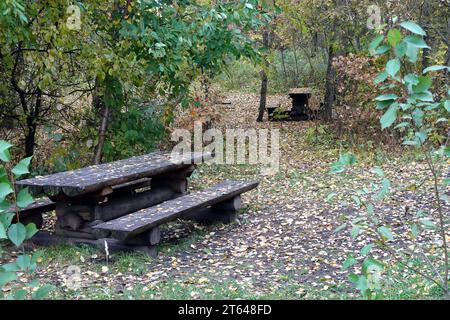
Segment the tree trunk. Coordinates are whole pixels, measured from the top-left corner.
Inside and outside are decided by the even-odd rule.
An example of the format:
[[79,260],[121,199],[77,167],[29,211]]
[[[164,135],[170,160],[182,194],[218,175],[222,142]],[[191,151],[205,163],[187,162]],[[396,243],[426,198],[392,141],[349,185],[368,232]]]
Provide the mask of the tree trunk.
[[334,55],[332,45],[330,45],[328,51],[328,59],[326,79],[325,88],[324,106],[323,115],[325,121],[332,121],[332,113],[335,94],[335,72],[334,68],[332,64]]
[[280,51],[281,57],[282,66],[285,80],[285,83],[287,86],[288,82],[288,75],[285,62],[284,49],[283,47]]
[[299,70],[297,54],[297,49],[295,36],[293,36],[292,39],[292,47],[294,59],[295,65],[295,75],[293,83],[294,87],[297,87],[298,85],[299,74],[300,74]]
[[109,108],[106,106],[103,107],[102,121],[99,130],[99,138],[98,143],[95,149],[94,162],[94,164],[98,164],[101,163],[102,158],[103,154],[103,148],[105,140],[106,133],[109,115]]
[[[266,107],[267,92],[268,78],[265,70],[263,69],[261,72],[261,82],[260,101],[258,119],[257,117],[257,122],[262,122],[264,114]],[[267,29],[263,31],[263,44],[264,48],[269,49],[269,32]],[[265,56],[265,66],[267,69],[269,65],[267,59]]]
[[36,135],[37,129],[37,119],[41,110],[42,104],[42,93],[40,89],[37,89],[36,96],[35,104],[33,108],[29,110],[29,114],[27,115],[26,120],[27,127],[25,135],[25,157],[29,157],[33,156],[34,152]]
[[[447,40],[447,51],[445,57],[444,65],[449,66],[450,64],[450,44],[449,40]],[[447,27],[447,39],[449,39],[450,39],[450,18],[448,18]],[[450,75],[450,71],[447,70],[446,73],[446,77],[447,85],[449,85]]]
[[258,122],[262,122],[263,120],[264,113],[266,108],[267,92],[267,88],[268,80],[266,72],[263,69],[261,72],[261,82],[260,99],[259,112],[257,120]]
[[[426,31],[427,35],[425,38],[426,42],[433,47],[432,42],[433,39],[430,38],[428,24],[430,22],[429,15],[429,10],[427,2],[425,1],[422,7],[422,12],[421,19],[420,23],[425,31]],[[422,52],[422,68],[424,69],[428,67],[429,65],[429,55],[430,57],[431,50],[427,48],[424,48]]]

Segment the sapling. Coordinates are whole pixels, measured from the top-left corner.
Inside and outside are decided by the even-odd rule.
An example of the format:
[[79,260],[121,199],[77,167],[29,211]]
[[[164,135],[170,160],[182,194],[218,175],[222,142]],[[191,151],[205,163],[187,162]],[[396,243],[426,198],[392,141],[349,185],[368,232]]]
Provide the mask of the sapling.
[[[444,211],[444,203],[449,200],[444,191],[450,184],[450,179],[445,177],[444,169],[448,170],[448,160],[450,156],[449,133],[444,130],[448,127],[450,111],[450,89],[446,87],[446,96],[438,98],[430,90],[433,84],[433,78],[429,75],[434,72],[450,72],[449,66],[435,65],[422,70],[417,61],[422,49],[429,48],[424,39],[426,32],[414,22],[408,21],[399,24],[385,33],[382,29],[368,47],[372,54],[388,60],[384,69],[373,81],[380,86],[382,94],[375,98],[376,109],[385,111],[379,120],[383,130],[393,127],[403,133],[404,138],[403,145],[414,147],[422,156],[427,166],[428,172],[422,177],[423,181],[431,180],[435,211],[434,216],[426,217],[426,212],[419,210],[416,214],[417,223],[411,223],[410,228],[411,239],[417,240],[420,230],[427,229],[436,231],[440,239],[442,255],[429,252],[417,241],[406,255],[392,247],[389,243],[395,236],[391,227],[385,224],[376,214],[375,203],[388,196],[392,187],[391,182],[381,168],[373,168],[373,173],[380,178],[370,183],[370,187],[359,189],[351,198],[357,207],[365,208],[366,214],[340,226],[337,231],[351,226],[351,236],[355,238],[364,232],[375,240],[362,248],[359,254],[364,257],[361,275],[352,274],[349,278],[361,292],[364,298],[382,298],[382,289],[380,278],[388,265],[371,256],[372,248],[378,248],[389,254],[393,261],[428,280],[443,290],[445,298],[450,299],[449,285],[448,224],[449,212]],[[343,154],[338,161],[332,164],[332,172],[341,173],[357,161],[352,154]],[[410,262],[413,257],[419,258],[432,274],[420,267],[416,267]],[[357,263],[356,258],[351,254],[344,263],[344,270]],[[378,281],[373,281],[373,270],[375,270]],[[328,200],[335,198],[333,193]]]

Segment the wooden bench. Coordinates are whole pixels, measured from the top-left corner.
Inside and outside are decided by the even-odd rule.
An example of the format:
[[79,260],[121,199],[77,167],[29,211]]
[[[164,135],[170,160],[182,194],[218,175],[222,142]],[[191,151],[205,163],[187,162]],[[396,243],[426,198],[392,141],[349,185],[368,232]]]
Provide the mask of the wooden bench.
[[182,196],[142,210],[97,225],[93,227],[95,233],[100,237],[105,237],[109,236],[128,244],[153,246],[160,242],[160,235],[159,226],[167,222],[180,218],[193,219],[198,220],[230,222],[234,220],[236,216],[236,212],[241,206],[240,194],[258,187],[258,181],[225,181],[210,188],[200,191]]

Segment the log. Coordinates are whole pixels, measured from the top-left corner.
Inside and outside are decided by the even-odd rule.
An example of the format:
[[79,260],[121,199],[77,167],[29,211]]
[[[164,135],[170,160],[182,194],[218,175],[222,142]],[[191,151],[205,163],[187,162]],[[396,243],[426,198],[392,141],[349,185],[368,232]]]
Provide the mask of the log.
[[127,234],[122,234],[119,232],[115,232],[113,231],[111,236],[114,238],[123,242],[126,244],[133,245],[155,245],[159,243],[161,239],[161,235],[160,228],[156,227],[136,236],[131,237],[127,237]]
[[70,198],[72,197],[95,193],[104,188],[122,184],[143,178],[147,178],[182,169],[188,167],[199,160],[212,157],[206,153],[193,153],[186,156],[187,164],[182,162],[174,164],[171,152],[158,152],[154,153],[117,161],[50,175],[17,181],[15,185],[24,186],[39,186],[44,187],[44,191],[50,196],[64,195]]
[[122,243],[118,240],[109,238],[101,239],[84,239],[75,237],[73,238],[64,237],[44,231],[39,231],[35,236],[25,243],[27,247],[31,244],[42,246],[48,246],[64,244],[74,245],[83,244],[90,245],[94,246],[103,251],[105,250],[105,240],[108,245],[108,250],[110,253],[126,251],[135,251],[142,252],[152,257],[157,257],[157,250],[156,246],[137,246],[129,245]]
[[158,180],[158,179],[162,180],[179,179],[190,177],[195,169],[196,169],[196,165],[190,165],[186,167],[178,170],[177,170],[161,174],[153,177],[153,180]]
[[174,192],[168,187],[162,186],[157,188],[132,195],[112,199],[97,206],[95,212],[95,219],[98,220],[108,221],[122,216],[163,202],[174,197]]
[[81,217],[84,221],[93,221],[95,216],[96,205],[90,205],[86,204],[86,205],[75,204],[61,203],[57,203],[55,209],[56,215],[59,219],[66,215],[70,213],[72,213],[76,214]]
[[54,201],[53,198],[58,196],[63,193],[60,187],[52,186],[45,186],[44,185],[43,190],[48,197]]
[[108,199],[116,198],[121,196],[128,195],[136,193],[136,190],[140,189],[149,188],[151,185],[151,178],[144,178],[134,181],[112,187],[113,191],[113,193],[108,196]]
[[166,187],[170,188],[174,193],[182,194],[186,194],[187,190],[188,182],[186,178],[177,179],[171,178],[173,179],[165,179],[160,178],[156,179],[152,179],[151,186],[154,189]]
[[33,197],[37,197],[41,195],[43,192],[43,188],[41,186],[35,185],[30,185],[28,188],[30,193]]
[[218,223],[231,223],[237,219],[237,212],[242,206],[241,196],[239,195],[233,198],[211,206],[212,207],[202,209],[189,214],[183,218],[186,220],[191,220],[202,223],[207,224]]
[[197,222],[204,224],[208,224],[221,223],[228,224],[234,222],[237,218],[237,211],[230,211],[216,210],[212,208],[205,208],[189,214],[183,217],[183,220],[189,220]]
[[55,234],[61,236],[69,238],[93,239],[97,239],[97,236],[91,232],[86,232],[90,229],[84,229],[75,231],[62,228],[59,224],[55,224]]
[[235,197],[234,198],[223,202],[212,206],[212,208],[216,211],[230,211],[234,212],[238,210],[242,207],[242,203],[241,196],[239,195]]
[[72,230],[78,230],[83,225],[83,221],[81,217],[75,213],[73,212],[69,212],[58,218],[58,225],[62,228],[68,228]]

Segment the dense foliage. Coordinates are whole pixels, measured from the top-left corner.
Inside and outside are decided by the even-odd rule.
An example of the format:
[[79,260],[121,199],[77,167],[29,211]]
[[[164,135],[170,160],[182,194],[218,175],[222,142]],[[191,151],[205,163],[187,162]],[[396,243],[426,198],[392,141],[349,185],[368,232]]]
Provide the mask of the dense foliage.
[[[369,186],[356,190],[350,199],[357,207],[366,209],[366,214],[344,224],[337,229],[341,230],[347,226],[351,226],[351,236],[355,238],[362,234],[373,239],[371,243],[361,248],[359,254],[362,260],[362,274],[353,274],[348,277],[361,292],[363,297],[371,299],[383,297],[383,277],[389,265],[370,253],[376,248],[385,251],[404,268],[410,269],[439,287],[447,298],[449,297],[449,252],[447,231],[449,223],[448,214],[444,208],[444,203],[449,200],[444,190],[450,184],[450,180],[446,178],[447,162],[450,155],[450,147],[448,143],[447,132],[450,113],[450,88],[446,88],[447,95],[442,98],[430,91],[433,84],[433,79],[430,74],[438,71],[449,70],[448,66],[436,65],[425,68],[418,66],[417,62],[420,51],[428,46],[424,39],[426,32],[414,22],[406,21],[378,36],[373,40],[369,48],[373,54],[390,56],[383,71],[374,78],[375,84],[383,84],[380,89],[384,93],[375,97],[376,107],[385,111],[380,120],[381,128],[386,129],[398,123],[394,128],[403,132],[403,144],[417,148],[420,152],[428,165],[429,172],[421,173],[423,181],[431,180],[433,188],[430,194],[434,197],[431,209],[413,212],[414,218],[408,224],[410,236],[415,242],[414,247],[403,254],[391,242],[396,236],[387,222],[389,217],[376,213],[376,203],[381,201],[391,193],[392,184],[382,169],[377,167],[372,170],[378,178],[371,182]],[[441,244],[438,250],[432,250],[425,244],[417,241],[423,229],[431,230],[439,235]],[[332,165],[333,172],[340,173],[357,161],[353,154],[342,154],[338,162]],[[351,254],[344,263],[345,270],[358,262],[355,256]],[[421,261],[418,268],[411,263],[412,258]]]
[[[47,133],[64,135],[58,141],[75,147],[81,143],[85,146],[79,150],[83,157],[88,150],[95,162],[101,161],[104,152],[109,160],[134,152],[149,151],[165,129],[158,124],[150,130],[143,122],[166,123],[172,120],[174,107],[179,103],[187,107],[193,100],[189,87],[199,77],[209,77],[221,71],[224,65],[231,59],[245,56],[254,60],[259,58],[248,33],[261,27],[270,17],[252,0],[233,2],[202,3],[194,1],[79,1],[73,5],[68,1],[41,1],[9,0],[0,4],[0,69],[3,76],[0,81],[1,124],[5,129],[18,128],[22,131],[22,140],[16,142],[23,146],[25,156],[34,155],[35,146],[41,144],[45,138],[41,138],[40,129],[45,128]],[[128,150],[112,152],[111,145],[127,146]],[[138,127],[143,130],[137,137],[135,132]],[[116,135],[117,127],[123,132]]]

